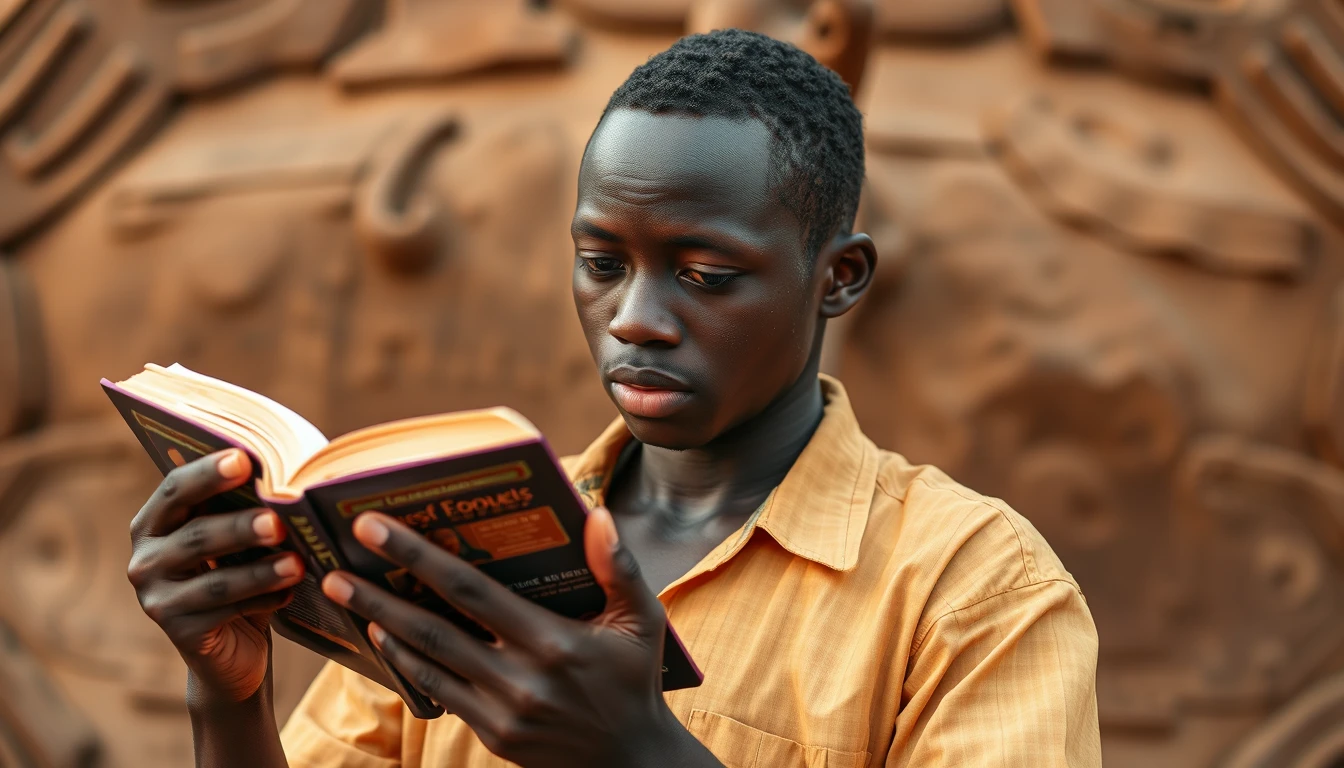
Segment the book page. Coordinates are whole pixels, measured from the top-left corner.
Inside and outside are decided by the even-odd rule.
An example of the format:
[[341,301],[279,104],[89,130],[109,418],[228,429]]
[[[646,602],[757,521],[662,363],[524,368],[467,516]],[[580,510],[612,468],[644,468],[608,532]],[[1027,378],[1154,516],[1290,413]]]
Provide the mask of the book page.
[[298,493],[304,487],[349,475],[487,449],[518,442],[539,439],[541,433],[526,419],[510,408],[493,408],[408,418],[361,429],[334,439],[309,460],[291,479],[288,489],[276,488],[277,493]]
[[117,384],[122,389],[180,417],[211,428],[252,449],[260,458],[264,469],[261,484],[265,486],[283,485],[309,458],[327,445],[327,440],[317,428],[293,411],[268,398],[241,387],[197,373],[176,363],[168,368],[148,363],[143,371]]
[[164,370],[201,383],[207,386],[224,390],[262,406],[266,411],[279,418],[295,438],[305,460],[326,446],[329,441],[320,430],[300,415],[289,408],[263,395],[228,382],[198,373],[187,368],[178,363],[173,363]]

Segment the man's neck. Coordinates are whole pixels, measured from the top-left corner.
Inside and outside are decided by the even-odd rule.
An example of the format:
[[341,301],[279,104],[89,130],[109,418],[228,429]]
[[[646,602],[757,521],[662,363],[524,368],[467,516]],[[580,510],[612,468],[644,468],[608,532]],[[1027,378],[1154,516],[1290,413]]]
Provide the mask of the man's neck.
[[673,537],[712,525],[718,518],[740,518],[754,511],[786,475],[811,438],[822,417],[824,402],[814,365],[809,367],[793,386],[759,414],[701,448],[679,451],[643,445],[626,481],[646,511],[660,518],[658,528]]

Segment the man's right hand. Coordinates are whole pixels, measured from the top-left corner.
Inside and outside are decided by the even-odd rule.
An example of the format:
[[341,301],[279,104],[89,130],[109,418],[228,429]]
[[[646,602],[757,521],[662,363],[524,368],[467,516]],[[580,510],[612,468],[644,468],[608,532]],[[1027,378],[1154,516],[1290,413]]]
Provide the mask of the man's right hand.
[[244,452],[231,449],[190,462],[169,473],[131,523],[132,554],[127,573],[145,613],[163,629],[188,665],[196,693],[221,703],[243,702],[256,694],[268,675],[270,643],[269,614],[288,603],[303,574],[303,561],[295,553],[282,553],[243,566],[210,568],[208,561],[251,548],[278,545],[285,537],[283,524],[275,513],[264,508],[192,517],[192,508],[213,496],[241,485],[251,476],[250,461]]

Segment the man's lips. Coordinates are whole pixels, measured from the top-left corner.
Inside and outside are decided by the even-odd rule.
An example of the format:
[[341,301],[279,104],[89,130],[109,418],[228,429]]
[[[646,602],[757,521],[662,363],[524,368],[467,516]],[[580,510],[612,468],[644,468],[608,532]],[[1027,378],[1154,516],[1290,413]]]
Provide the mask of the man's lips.
[[613,397],[622,410],[633,416],[645,418],[663,418],[671,415],[689,403],[693,396],[689,386],[670,374],[651,369],[622,366],[609,371],[608,378],[612,381],[611,390]]
[[633,416],[647,418],[663,418],[671,415],[688,403],[693,396],[689,391],[641,388],[619,382],[612,382],[611,389],[613,396],[622,410]]
[[609,370],[607,375],[610,380],[641,389],[680,391],[690,391],[691,387],[672,374],[650,368],[643,368],[626,365],[622,365]]

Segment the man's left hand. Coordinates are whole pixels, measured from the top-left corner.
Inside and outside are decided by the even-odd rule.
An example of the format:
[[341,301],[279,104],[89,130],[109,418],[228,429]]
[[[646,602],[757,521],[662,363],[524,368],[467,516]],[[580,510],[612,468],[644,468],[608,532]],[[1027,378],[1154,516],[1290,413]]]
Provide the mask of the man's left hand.
[[590,622],[562,617],[518,596],[471,565],[387,516],[367,512],[354,522],[355,536],[368,548],[401,567],[495,636],[495,643],[480,641],[445,619],[344,571],[327,574],[322,588],[330,598],[370,620],[369,637],[408,680],[451,713],[459,716],[494,754],[526,767],[617,765],[720,765],[678,722],[661,695],[662,648],[667,618],[663,606],[644,582],[634,557],[619,541],[610,512],[600,507],[589,514],[585,529],[585,549],[591,572],[608,597],[605,612]]

